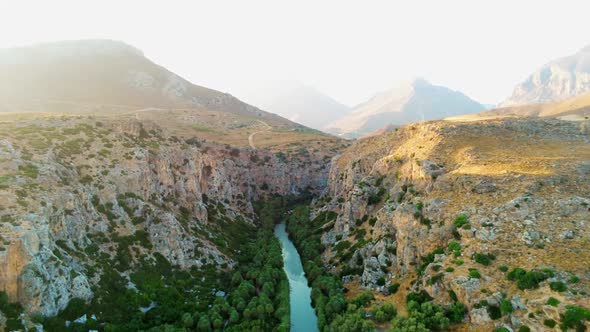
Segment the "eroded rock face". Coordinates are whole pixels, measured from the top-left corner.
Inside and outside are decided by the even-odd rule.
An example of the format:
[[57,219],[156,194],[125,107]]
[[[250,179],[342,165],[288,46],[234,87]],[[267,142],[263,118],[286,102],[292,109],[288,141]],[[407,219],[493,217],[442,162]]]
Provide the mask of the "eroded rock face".
[[[1,218],[0,290],[7,292],[11,299],[20,301],[30,311],[52,316],[65,307],[72,298],[92,299],[91,286],[100,279],[100,267],[95,263],[100,252],[114,258],[121,243],[116,239],[126,237],[131,239],[131,261],[158,253],[172,264],[184,268],[210,263],[222,268],[231,268],[234,264],[230,248],[221,248],[213,240],[224,231],[223,224],[235,222],[253,223],[254,214],[252,202],[271,195],[297,195],[306,191],[319,192],[325,188],[329,169],[323,158],[312,154],[302,157],[279,157],[269,151],[257,151],[233,148],[196,139],[187,141],[172,137],[156,125],[143,123],[133,120],[95,124],[76,118],[45,123],[34,123],[34,127],[12,128],[13,132],[0,139],[0,214]],[[89,266],[98,269],[98,274],[89,274]]]
[[[487,294],[505,293],[513,302],[512,327],[539,325],[527,316],[527,312],[537,310],[526,303],[528,299],[547,296],[541,288],[533,294],[520,292],[498,267],[567,271],[578,276],[588,276],[571,250],[580,253],[590,248],[580,237],[590,235],[583,225],[590,217],[590,181],[583,171],[590,155],[590,136],[581,132],[575,123],[553,120],[504,120],[474,123],[431,122],[406,126],[393,133],[357,141],[332,163],[325,198],[312,215],[328,210],[337,213],[333,226],[325,228],[322,240],[328,249],[323,257],[335,265],[335,271],[345,264],[353,268],[362,268],[357,277],[345,276],[344,281],[388,294],[377,282],[378,278],[385,278],[386,284],[398,282],[413,291],[426,291],[439,304],[452,304],[451,292],[469,309],[470,324],[489,327],[490,319],[487,309],[478,307],[481,301],[499,304],[500,299]],[[330,250],[341,241],[356,243],[359,236],[367,243],[355,250],[350,260],[343,260],[349,253]],[[475,255],[488,253],[495,257],[488,265],[477,263]],[[454,251],[448,248],[454,240],[461,249]],[[576,301],[588,301],[587,297],[578,295]],[[389,246],[388,250],[382,251],[374,249]],[[401,292],[407,292],[402,285]]]

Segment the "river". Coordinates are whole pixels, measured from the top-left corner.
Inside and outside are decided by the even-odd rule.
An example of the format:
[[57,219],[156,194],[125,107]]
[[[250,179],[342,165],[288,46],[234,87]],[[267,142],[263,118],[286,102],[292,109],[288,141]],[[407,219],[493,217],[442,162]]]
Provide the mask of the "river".
[[274,233],[280,242],[282,250],[282,255],[284,263],[284,268],[289,282],[290,292],[290,319],[291,323],[290,332],[313,332],[318,331],[317,324],[317,317],[314,310],[311,305],[311,289],[308,285],[302,265],[300,257],[294,245],[289,238],[287,233],[285,224],[282,223],[275,226]]

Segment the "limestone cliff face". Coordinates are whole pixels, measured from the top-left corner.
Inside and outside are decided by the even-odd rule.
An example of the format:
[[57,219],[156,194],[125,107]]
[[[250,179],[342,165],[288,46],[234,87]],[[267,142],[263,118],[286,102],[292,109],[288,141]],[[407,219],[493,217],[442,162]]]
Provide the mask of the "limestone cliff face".
[[287,156],[248,149],[238,149],[193,138],[185,140],[170,135],[154,124],[135,121],[90,121],[85,118],[67,117],[59,119],[2,125],[0,134],[0,215],[1,219],[0,288],[25,305],[28,311],[53,316],[73,298],[91,299],[93,295],[91,288],[100,278],[99,255],[116,257],[118,248],[126,244],[118,239],[131,241],[131,264],[141,257],[152,257],[157,252],[170,262],[183,268],[213,264],[221,268],[232,268],[232,248],[222,240],[225,225],[234,222],[252,223],[254,215],[251,203],[268,195],[288,195],[323,190],[327,182],[328,169],[323,162],[325,155]]
[[551,61],[535,72],[530,75],[525,81],[517,85],[514,90],[512,96],[502,103],[501,106],[511,106],[540,103],[554,102],[570,98],[590,91],[590,45],[577,52],[576,54]]
[[[334,222],[324,227],[323,241],[327,248],[324,257],[336,272],[347,266],[352,274],[344,278],[349,288],[355,284],[382,292],[386,299],[391,296],[393,302],[403,303],[402,297],[409,291],[427,291],[438,303],[451,304],[450,290],[470,309],[468,317],[471,327],[478,329],[493,328],[493,323],[487,313],[482,313],[478,304],[483,300],[493,304],[502,299],[501,292],[511,300],[515,309],[508,324],[514,328],[523,323],[541,329],[543,323],[526,315],[538,309],[544,310],[544,301],[551,294],[546,283],[541,288],[523,292],[497,268],[502,265],[527,269],[551,269],[556,272],[550,281],[567,279],[567,275],[589,278],[585,269],[588,259],[577,254],[590,250],[586,240],[590,234],[586,225],[590,217],[590,184],[589,180],[590,136],[582,130],[579,123],[554,120],[504,120],[472,123],[448,122],[433,122],[406,126],[392,133],[358,141],[333,161],[329,176],[329,184],[321,200],[316,203],[315,214],[329,209],[339,214]],[[575,284],[568,296],[569,303],[588,304],[589,298],[578,293],[588,291],[587,286]],[[474,260],[477,253],[496,256],[491,265],[483,265]],[[401,283],[400,294],[390,295],[387,285]],[[354,244],[347,250],[337,250],[344,240]],[[461,249],[454,252],[447,248],[455,240]],[[482,277],[476,279],[470,269],[477,269]],[[557,311],[548,318],[559,320]],[[520,299],[531,300],[526,307]]]

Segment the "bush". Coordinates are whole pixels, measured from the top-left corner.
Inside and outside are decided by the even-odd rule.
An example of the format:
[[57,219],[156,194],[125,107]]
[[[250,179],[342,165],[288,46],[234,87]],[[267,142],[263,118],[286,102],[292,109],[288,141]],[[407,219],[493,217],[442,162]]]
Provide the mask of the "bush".
[[505,265],[503,265],[499,267],[499,270],[503,272],[507,272],[509,268]]
[[376,283],[378,286],[382,286],[385,285],[385,281],[386,282],[384,278],[383,277],[379,277],[376,282]]
[[489,266],[490,265],[492,260],[495,259],[495,256],[490,254],[475,253],[474,259],[476,262],[485,266]]
[[507,279],[513,281],[517,281],[517,285],[519,289],[523,290],[528,289],[538,288],[539,283],[545,280],[549,277],[546,273],[537,271],[527,271],[521,268],[515,268],[507,274]]
[[481,278],[481,274],[480,273],[477,269],[471,268],[469,270],[469,277],[472,278],[479,279]]
[[469,223],[468,217],[466,215],[462,214],[460,215],[458,215],[453,222],[453,223],[456,228],[460,228],[468,223]]
[[568,329],[575,329],[579,331],[584,331],[585,329],[584,321],[590,321],[590,310],[574,305],[566,305],[566,311],[562,317],[560,327],[564,331]]
[[548,327],[553,328],[556,326],[556,322],[554,320],[550,319],[545,319],[543,322],[544,325]]
[[448,248],[451,251],[459,251],[461,250],[461,246],[459,242],[455,241],[453,241],[449,243]]
[[546,303],[547,304],[555,307],[559,305],[560,303],[561,302],[557,299],[553,297],[549,297]]
[[531,330],[528,326],[525,325],[521,326],[518,330],[518,332],[530,332]]
[[456,302],[449,307],[447,308],[446,315],[449,319],[451,323],[457,323],[463,321],[464,317],[467,312],[467,308],[461,303],[460,302]]
[[550,283],[550,289],[554,291],[561,292],[563,292],[567,290],[567,287],[563,282],[557,281]]
[[500,318],[502,317],[502,313],[500,308],[498,306],[492,305],[488,305],[487,308],[488,313],[491,319],[495,320]]
[[364,307],[374,300],[374,294],[370,291],[365,291],[356,296],[356,298],[351,303],[355,304],[360,307]]
[[395,283],[393,284],[389,286],[388,285],[388,290],[390,294],[396,294],[399,289],[400,285],[399,283]]
[[513,312],[513,308],[511,303],[510,301],[506,299],[502,299],[500,302],[500,309],[503,316],[511,314]]

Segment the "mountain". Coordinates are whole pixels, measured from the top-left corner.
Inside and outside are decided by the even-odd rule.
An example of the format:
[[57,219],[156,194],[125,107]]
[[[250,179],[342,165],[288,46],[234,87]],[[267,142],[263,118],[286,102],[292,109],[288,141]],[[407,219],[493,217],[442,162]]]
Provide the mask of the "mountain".
[[590,93],[585,93],[575,97],[560,101],[547,103],[538,103],[525,105],[502,107],[485,111],[475,114],[463,115],[447,118],[449,120],[456,120],[469,121],[510,117],[531,117],[558,118],[566,120],[582,121],[590,118]]
[[590,45],[573,55],[565,57],[549,62],[533,73],[523,82],[516,86],[511,97],[499,105],[503,107],[537,103],[544,103],[558,101],[576,96],[590,91]]
[[196,85],[154,63],[143,55],[141,51],[122,42],[109,40],[80,40],[57,42],[0,50],[0,110],[22,111],[24,109],[44,110],[51,109],[50,105],[54,103],[101,106],[116,106],[134,109],[149,107],[170,108],[199,108],[253,116],[276,121],[287,121],[275,115],[262,111],[239,100],[231,95]]
[[328,131],[345,137],[358,137],[372,132],[388,125],[400,125],[415,122],[443,118],[448,116],[472,113],[482,111],[484,107],[460,92],[451,90],[445,87],[433,85],[423,79],[417,79],[387,91],[381,92],[366,102],[355,107],[354,111],[341,119],[335,121],[328,125]]
[[349,107],[342,104],[312,87],[298,82],[277,82],[254,89],[247,94],[249,96],[245,100],[264,109],[314,129],[323,130],[327,124],[348,114],[351,110]]

